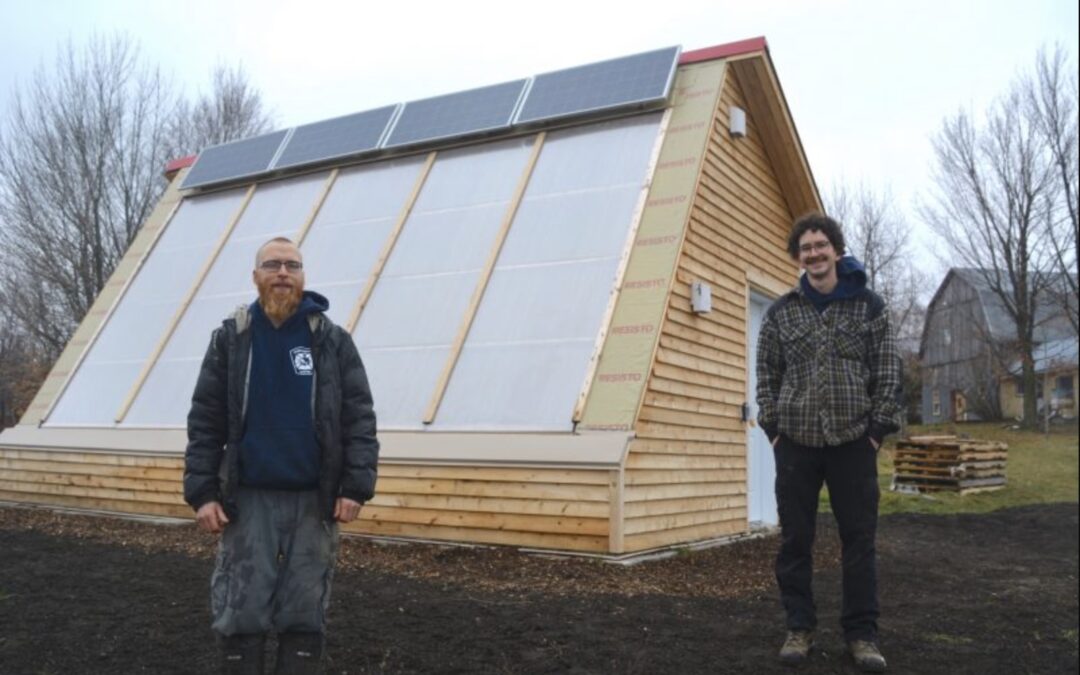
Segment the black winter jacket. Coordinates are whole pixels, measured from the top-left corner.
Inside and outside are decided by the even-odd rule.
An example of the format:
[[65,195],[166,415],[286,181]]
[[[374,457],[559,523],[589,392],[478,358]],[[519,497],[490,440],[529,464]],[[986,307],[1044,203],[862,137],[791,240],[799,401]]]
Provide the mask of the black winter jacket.
[[[321,313],[307,316],[312,332],[312,354],[315,365],[315,382],[313,388],[313,420],[321,458],[319,501],[324,520],[333,521],[334,502],[340,496],[362,503],[372,499],[377,473],[378,444],[372,398],[364,367],[351,336]],[[213,333],[196,384],[188,417],[188,442],[185,455],[184,498],[195,510],[210,501],[219,501],[230,519],[236,515],[235,492],[239,478],[239,442],[243,434],[251,347],[250,315],[248,307],[242,306]]]

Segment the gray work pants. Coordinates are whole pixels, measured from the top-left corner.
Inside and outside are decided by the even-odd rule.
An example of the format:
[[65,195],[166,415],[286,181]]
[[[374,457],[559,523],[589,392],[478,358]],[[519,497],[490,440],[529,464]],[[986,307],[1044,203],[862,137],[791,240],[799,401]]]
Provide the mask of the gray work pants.
[[237,492],[237,517],[227,525],[221,537],[216,564],[211,580],[212,629],[221,636],[269,632],[325,632],[325,614],[329,601],[333,573],[338,548],[339,534],[337,525],[325,522],[319,514],[317,491],[275,491],[240,487]]

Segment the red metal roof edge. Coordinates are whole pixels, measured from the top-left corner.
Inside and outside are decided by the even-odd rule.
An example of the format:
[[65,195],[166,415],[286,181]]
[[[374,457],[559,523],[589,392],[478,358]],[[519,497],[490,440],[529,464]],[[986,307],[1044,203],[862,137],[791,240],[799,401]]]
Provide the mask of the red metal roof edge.
[[767,44],[764,36],[757,37],[681,53],[678,65],[682,65],[725,58],[748,53],[767,50]]
[[191,155],[185,157],[174,159],[168,162],[165,167],[165,174],[170,174],[193,165],[198,155]]

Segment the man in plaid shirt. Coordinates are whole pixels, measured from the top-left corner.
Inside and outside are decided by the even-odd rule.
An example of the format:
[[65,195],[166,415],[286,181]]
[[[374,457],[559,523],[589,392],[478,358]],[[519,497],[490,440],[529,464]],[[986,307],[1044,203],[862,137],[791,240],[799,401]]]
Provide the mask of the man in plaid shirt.
[[875,540],[879,494],[875,456],[885,435],[898,429],[902,411],[901,364],[887,309],[879,296],[866,287],[866,275],[861,264],[846,252],[841,225],[826,216],[813,214],[797,220],[788,239],[788,252],[805,272],[798,286],[777,300],[767,312],[760,333],[757,364],[759,424],[772,443],[776,462],[776,496],[782,539],[775,570],[787,619],[788,635],[779,656],[784,663],[795,664],[805,661],[812,648],[817,615],[811,588],[813,543],[820,488],[825,482],[842,541],[843,599],[841,622],[848,648],[861,669],[880,673],[887,666],[877,646],[878,605],[876,583]]

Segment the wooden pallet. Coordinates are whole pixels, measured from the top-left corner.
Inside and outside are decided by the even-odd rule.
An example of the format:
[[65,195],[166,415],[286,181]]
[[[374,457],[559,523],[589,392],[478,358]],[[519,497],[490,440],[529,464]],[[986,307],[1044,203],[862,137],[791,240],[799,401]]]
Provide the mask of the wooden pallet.
[[915,493],[925,492],[954,491],[963,494],[1001,489],[1006,486],[1007,445],[1003,443],[939,435],[914,437],[898,442],[894,457],[894,475],[892,485],[894,490]]

